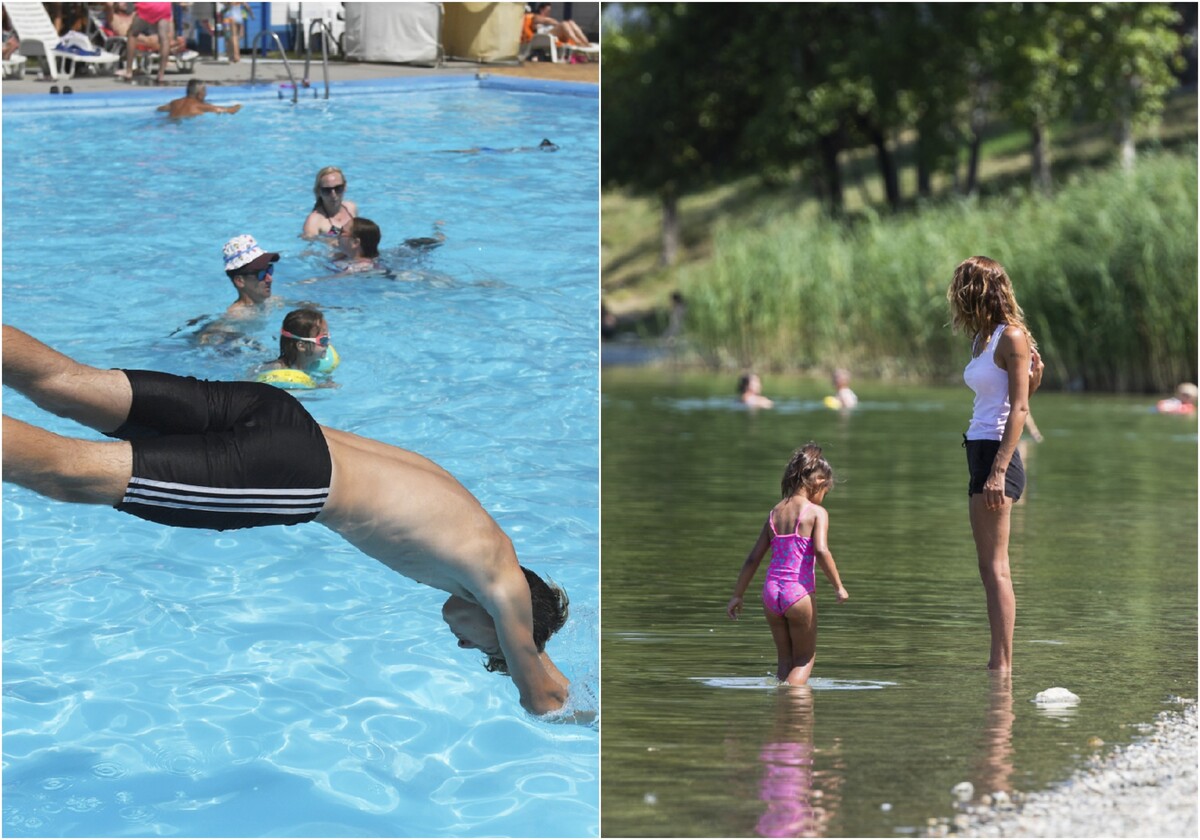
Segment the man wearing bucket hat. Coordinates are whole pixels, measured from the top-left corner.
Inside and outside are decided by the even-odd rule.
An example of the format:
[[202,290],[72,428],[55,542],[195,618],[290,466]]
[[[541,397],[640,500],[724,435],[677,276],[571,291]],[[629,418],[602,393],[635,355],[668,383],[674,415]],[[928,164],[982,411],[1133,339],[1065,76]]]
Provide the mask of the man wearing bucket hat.
[[235,236],[225,244],[223,252],[226,273],[239,295],[226,314],[233,316],[244,314],[247,307],[258,308],[270,298],[273,279],[274,263],[280,259],[280,253],[265,252],[250,234]]

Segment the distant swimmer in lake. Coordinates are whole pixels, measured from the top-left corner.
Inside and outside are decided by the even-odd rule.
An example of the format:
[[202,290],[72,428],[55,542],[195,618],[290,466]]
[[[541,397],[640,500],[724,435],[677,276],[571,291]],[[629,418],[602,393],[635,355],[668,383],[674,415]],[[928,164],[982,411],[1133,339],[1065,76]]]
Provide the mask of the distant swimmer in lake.
[[1157,413],[1169,414],[1196,415],[1198,390],[1196,385],[1192,383],[1183,383],[1178,386],[1174,397],[1161,400],[1155,406]]
[[1010,518],[1013,504],[1022,497],[1025,486],[1025,472],[1018,446],[1029,412],[1029,399],[1040,384],[1044,367],[1004,267],[988,257],[974,256],[958,264],[947,292],[952,327],[971,335],[971,357],[964,371],[964,380],[975,394],[971,419],[963,440],[969,472],[968,498],[970,523],[977,554],[979,571],[985,590],[991,642],[988,668],[997,671],[1011,671],[1016,608],[1009,561]]
[[[316,522],[395,572],[443,593],[442,617],[462,648],[478,649],[487,656],[486,668],[512,677],[524,708],[537,715],[564,710],[570,686],[544,649],[569,616],[567,593],[520,565],[511,540],[472,494],[452,474],[417,453],[318,424],[294,396],[270,385],[252,382],[211,382],[159,372],[96,368],[73,360],[7,324],[3,329],[3,384],[26,396],[40,408],[106,435],[111,441],[68,438],[5,415],[3,422],[3,479],[59,502],[108,506],[141,519],[169,527],[223,530]],[[295,567],[330,561],[327,550],[304,551],[279,543]],[[570,708],[554,720],[591,722],[595,710]],[[69,510],[63,510],[64,534],[72,530]]]
[[334,166],[326,166],[317,173],[313,189],[315,200],[314,207],[305,220],[301,236],[307,239],[314,239],[320,237],[338,237],[351,220],[358,215],[356,204],[343,198],[347,187],[347,181],[341,170]]
[[760,378],[755,373],[747,373],[740,377],[738,383],[738,398],[740,402],[751,408],[772,408],[774,404],[772,400],[762,395],[762,387]]
[[170,118],[181,118],[192,117],[207,113],[236,114],[242,106],[238,103],[230,106],[217,106],[206,102],[207,86],[203,81],[194,78],[189,80],[185,96],[158,107],[156,111],[167,112]]
[[548,139],[543,139],[538,146],[501,148],[487,147],[475,147],[463,149],[444,150],[448,153],[469,154],[498,154],[528,152],[555,152],[559,150],[559,146]]
[[728,618],[736,620],[743,607],[744,596],[767,550],[772,552],[762,594],[764,611],[777,651],[777,680],[791,685],[807,685],[814,664],[817,629],[817,612],[815,602],[815,567],[818,563],[834,590],[837,604],[850,598],[841,582],[835,562],[828,546],[828,514],[821,503],[834,484],[833,471],[818,445],[810,443],[794,452],[787,465],[781,482],[782,500],[771,510],[756,542],[745,560],[727,607]]

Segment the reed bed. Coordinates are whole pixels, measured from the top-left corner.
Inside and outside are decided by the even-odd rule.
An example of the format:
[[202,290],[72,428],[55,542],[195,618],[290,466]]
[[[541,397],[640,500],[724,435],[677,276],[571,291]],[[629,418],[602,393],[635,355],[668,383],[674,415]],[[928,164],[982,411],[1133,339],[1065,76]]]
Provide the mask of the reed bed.
[[751,226],[728,220],[715,231],[713,260],[682,272],[679,283],[688,302],[687,328],[692,345],[711,366],[799,372],[847,365],[866,377],[933,380],[958,375],[968,339],[951,334],[945,292],[955,266],[965,257],[981,253],[1005,264],[1047,365],[1047,386],[1114,391],[1171,391],[1179,381],[1195,380],[1197,348],[1197,166],[1194,146],[1182,154],[1144,155],[1134,171],[1097,170],[1072,178],[1049,197],[1021,190],[985,201],[964,200],[895,216],[865,215],[850,221],[785,214]]

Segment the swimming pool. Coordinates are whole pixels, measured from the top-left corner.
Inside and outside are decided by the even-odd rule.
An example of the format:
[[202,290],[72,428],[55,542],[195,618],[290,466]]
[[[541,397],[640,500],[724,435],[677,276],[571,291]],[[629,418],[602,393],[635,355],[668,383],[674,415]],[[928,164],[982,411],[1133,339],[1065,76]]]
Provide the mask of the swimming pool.
[[[245,101],[242,113],[171,123],[152,113],[154,92],[4,102],[3,318],[84,362],[107,367],[147,367],[211,378],[243,378],[251,366],[275,356],[281,317],[304,300],[324,310],[342,361],[334,388],[300,394],[317,420],[420,452],[455,473],[512,537],[523,563],[556,579],[571,595],[571,620],[546,648],[582,694],[598,692],[598,114],[596,93],[565,86],[425,80],[403,85],[342,86],[331,100],[284,102],[250,89],[213,88],[211,102]],[[478,652],[459,650],[439,617],[443,596],[397,575],[316,525],[223,532],[170,530],[110,510],[52,503],[11,485],[3,485],[4,831],[10,836],[595,836],[598,832],[598,728],[549,724],[522,713],[512,681],[483,671]],[[341,166],[360,213],[381,225],[388,274],[328,279],[328,255],[298,238],[318,168]],[[220,258],[223,242],[243,232],[280,254],[270,314],[242,325],[246,341],[218,348],[197,345],[194,331],[235,299]],[[5,390],[4,412],[65,434],[90,435]],[[545,136],[561,145],[555,154],[453,154],[445,150],[534,146]],[[440,248],[418,256],[398,247],[405,237],[428,235],[437,220],[448,238]]]

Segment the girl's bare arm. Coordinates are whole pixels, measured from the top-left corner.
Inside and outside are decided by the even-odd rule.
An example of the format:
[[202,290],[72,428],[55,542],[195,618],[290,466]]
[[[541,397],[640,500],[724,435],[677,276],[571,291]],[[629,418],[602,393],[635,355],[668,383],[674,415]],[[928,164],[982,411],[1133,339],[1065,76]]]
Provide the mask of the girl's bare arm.
[[727,606],[727,613],[731,619],[737,620],[737,613],[742,610],[743,598],[745,593],[771,543],[771,531],[769,525],[765,523],[754,546],[746,557],[734,588],[734,592]]
[[824,574],[836,592],[836,598],[839,603],[848,599],[848,594],[841,582],[834,558],[828,547],[828,512],[823,508],[817,506],[813,534],[813,543],[815,556]]

